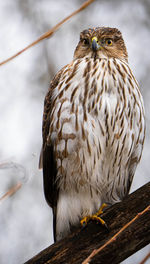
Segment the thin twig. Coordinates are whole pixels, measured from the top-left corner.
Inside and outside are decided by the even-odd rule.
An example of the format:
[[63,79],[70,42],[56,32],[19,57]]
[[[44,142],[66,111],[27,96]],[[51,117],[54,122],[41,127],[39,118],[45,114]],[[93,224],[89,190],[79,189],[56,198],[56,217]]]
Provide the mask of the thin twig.
[[27,46],[26,47],[15,54],[7,59],[1,62],[0,61],[0,66],[4,65],[5,64],[21,54],[30,48],[36,45],[37,44],[41,41],[50,37],[55,31],[59,29],[62,24],[63,24],[68,20],[75,15],[80,12],[93,2],[95,1],[93,0],[89,0],[85,2],[80,6],[80,8],[76,10],[68,16],[61,21],[48,31],[41,36],[36,40]]
[[118,236],[134,222],[142,215],[149,210],[150,210],[150,204],[149,206],[145,208],[142,212],[138,213],[133,219],[124,226],[110,239],[102,246],[100,248],[93,250],[91,254],[81,263],[83,264],[89,264],[92,258],[101,251],[107,246],[114,241],[115,241]]
[[1,201],[10,196],[17,192],[22,186],[22,183],[18,182],[20,183],[18,183],[10,189],[1,197],[0,196],[0,201]]
[[145,257],[139,264],[144,264],[150,257],[150,251]]

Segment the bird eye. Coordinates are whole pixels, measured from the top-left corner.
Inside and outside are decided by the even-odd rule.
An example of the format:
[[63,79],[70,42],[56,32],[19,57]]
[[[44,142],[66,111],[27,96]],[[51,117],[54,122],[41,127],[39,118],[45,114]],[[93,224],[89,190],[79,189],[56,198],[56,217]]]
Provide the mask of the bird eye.
[[112,40],[111,39],[107,39],[105,43],[107,43],[105,44],[111,46],[112,44]]
[[87,39],[83,39],[83,43],[84,45],[88,45],[89,44],[89,40]]

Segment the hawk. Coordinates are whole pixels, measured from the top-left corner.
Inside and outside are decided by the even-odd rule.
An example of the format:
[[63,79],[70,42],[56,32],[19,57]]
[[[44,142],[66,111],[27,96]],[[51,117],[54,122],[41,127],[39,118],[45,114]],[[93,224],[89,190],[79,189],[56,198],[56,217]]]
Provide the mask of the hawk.
[[142,152],[145,134],[145,116],[142,96],[140,92],[138,84],[128,64],[128,56],[125,44],[120,31],[116,28],[104,27],[96,27],[81,32],[79,42],[75,50],[72,62],[64,67],[59,71],[51,82],[49,90],[45,98],[43,120],[43,144],[40,159],[40,167],[43,167],[44,189],[46,199],[53,211],[54,240],[57,241],[63,238],[71,231],[74,226],[78,225],[83,217],[95,214],[100,207],[104,202],[110,205],[120,201],[128,194],[137,165],[140,160]]

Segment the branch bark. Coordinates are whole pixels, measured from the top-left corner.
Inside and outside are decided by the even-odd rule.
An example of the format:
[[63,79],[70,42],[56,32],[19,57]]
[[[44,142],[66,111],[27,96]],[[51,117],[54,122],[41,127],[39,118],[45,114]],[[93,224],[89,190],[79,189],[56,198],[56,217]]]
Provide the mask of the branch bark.
[[45,263],[54,264],[58,263],[73,264],[90,263],[101,264],[99,263],[115,264],[119,263],[134,253],[150,243],[150,227],[149,229],[150,221],[150,182],[145,185],[130,195],[120,203],[118,203],[110,207],[103,213],[102,217],[108,225],[109,230],[94,222],[90,222],[85,228],[78,227],[75,231],[66,238],[52,245],[41,252],[36,256],[25,263],[27,264],[33,264],[37,263],[40,264]]

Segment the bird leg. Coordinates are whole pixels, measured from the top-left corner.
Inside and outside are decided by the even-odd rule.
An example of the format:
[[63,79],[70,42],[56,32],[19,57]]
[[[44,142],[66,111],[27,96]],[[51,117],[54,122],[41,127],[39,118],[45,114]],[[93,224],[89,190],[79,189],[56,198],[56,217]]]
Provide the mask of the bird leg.
[[100,217],[98,216],[101,215],[103,213],[103,209],[108,205],[104,203],[103,203],[98,211],[99,212],[94,213],[96,214],[90,215],[89,215],[83,218],[80,222],[80,223],[82,226],[86,226],[89,221],[92,220],[96,221],[100,223],[106,227],[107,229],[107,225],[104,220]]

